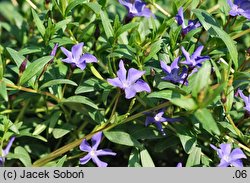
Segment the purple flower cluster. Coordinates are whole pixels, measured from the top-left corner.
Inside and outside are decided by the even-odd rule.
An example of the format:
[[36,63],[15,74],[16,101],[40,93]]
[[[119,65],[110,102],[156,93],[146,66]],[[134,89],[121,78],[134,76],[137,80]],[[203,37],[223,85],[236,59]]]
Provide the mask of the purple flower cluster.
[[211,144],[209,145],[215,150],[216,150],[218,155],[221,160],[220,161],[220,165],[219,163],[218,167],[226,167],[230,166],[239,167],[243,167],[242,160],[240,159],[245,158],[247,158],[245,154],[244,154],[240,148],[237,148],[235,149],[231,152],[232,149],[231,144],[230,144],[222,143],[224,144],[220,144],[220,149]]
[[[203,46],[199,46],[190,57],[190,53],[186,51],[184,47],[181,47],[182,52],[185,58],[185,60],[179,63],[186,65],[189,69],[188,70],[185,66],[181,68],[178,65],[180,58],[178,57],[174,60],[170,66],[166,65],[165,62],[161,61],[160,62],[161,67],[163,71],[166,75],[163,79],[169,81],[173,83],[181,83],[187,85],[188,85],[187,77],[198,71],[198,68],[201,67],[202,63],[203,62],[210,59],[210,57],[208,56],[201,56],[201,53],[204,47]],[[189,75],[188,71],[192,71]]]
[[240,15],[245,17],[250,20],[250,1],[248,0],[235,0],[233,4],[232,0],[227,0],[228,3],[231,9],[229,13],[232,16],[236,16]]
[[80,150],[88,153],[87,155],[80,159],[80,164],[84,165],[85,164],[92,159],[95,164],[99,167],[107,167],[108,164],[102,161],[97,157],[100,156],[104,156],[109,155],[113,156],[117,155],[109,149],[101,149],[97,150],[98,147],[101,141],[102,137],[102,132],[99,132],[94,135],[93,136],[91,140],[92,144],[92,146],[91,147],[85,138],[80,145]]
[[193,30],[201,26],[200,22],[197,20],[188,20],[188,24],[186,26],[185,22],[183,10],[183,7],[180,7],[178,11],[178,13],[175,18],[176,18],[176,20],[179,26],[180,25],[182,27],[182,31],[183,35],[185,35],[192,30]]
[[151,15],[152,17],[152,13],[149,8],[147,8],[145,3],[141,0],[119,0],[119,3],[125,6],[128,11],[128,17],[131,17],[132,18],[136,16],[141,16],[149,18]]
[[178,65],[178,63],[180,59],[180,57],[177,57],[172,63],[170,66],[166,65],[166,63],[162,61],[160,61],[160,64],[163,71],[166,75],[167,76],[163,77],[163,80],[166,80],[175,83],[181,83],[186,82],[183,84],[187,85],[187,81],[185,81],[185,79],[187,75],[187,69],[184,67],[183,67],[181,72],[181,68]]

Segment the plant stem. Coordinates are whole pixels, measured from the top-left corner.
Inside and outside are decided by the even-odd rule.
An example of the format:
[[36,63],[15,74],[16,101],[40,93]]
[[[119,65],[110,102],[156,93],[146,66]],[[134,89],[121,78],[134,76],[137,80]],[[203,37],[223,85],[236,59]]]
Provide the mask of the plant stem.
[[48,96],[49,97],[50,97],[58,102],[60,102],[60,99],[55,96],[52,94],[48,92],[38,91],[33,89],[20,86],[17,86],[12,84],[6,83],[6,86],[11,88],[27,92],[31,93],[35,93]]
[[161,12],[168,17],[172,17],[170,16],[172,15],[165,10],[159,5],[157,3],[153,2],[152,5],[154,6]]
[[165,107],[169,105],[171,103],[167,101],[157,106],[152,108],[138,113],[125,119],[122,123],[105,124],[101,124],[101,128],[99,128],[97,127],[95,131],[81,138],[56,150],[38,160],[34,162],[32,166],[35,167],[43,166],[44,165],[50,161],[62,155],[76,147],[80,145],[83,139],[87,139],[88,140],[96,133],[100,131],[106,131],[111,129],[120,124],[129,122],[142,116],[145,115],[146,112],[150,112],[151,111],[160,109]]

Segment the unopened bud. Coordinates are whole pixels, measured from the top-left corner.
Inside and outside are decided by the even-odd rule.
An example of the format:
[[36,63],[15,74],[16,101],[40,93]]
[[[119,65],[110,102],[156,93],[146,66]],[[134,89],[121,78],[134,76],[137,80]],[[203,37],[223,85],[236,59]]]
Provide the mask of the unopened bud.
[[[57,49],[59,44],[57,43],[56,43],[53,48],[50,55],[51,56],[55,57]],[[50,64],[53,62],[54,58],[52,58],[49,63]]]
[[26,68],[27,65],[28,55],[21,64],[19,68],[19,74],[22,74]]
[[59,44],[57,42],[54,46],[50,55],[53,56],[57,55],[56,54],[57,49]]

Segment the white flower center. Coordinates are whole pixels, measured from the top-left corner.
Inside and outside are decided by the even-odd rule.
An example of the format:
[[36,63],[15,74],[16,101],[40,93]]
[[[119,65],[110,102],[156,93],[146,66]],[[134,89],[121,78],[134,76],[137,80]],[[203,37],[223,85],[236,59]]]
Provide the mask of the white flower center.
[[123,87],[124,89],[129,87],[130,86],[129,82],[125,81],[123,84]]
[[91,157],[92,156],[95,156],[96,152],[96,151],[92,149],[90,152]]
[[162,117],[158,115],[157,115],[154,117],[155,121],[160,121]]

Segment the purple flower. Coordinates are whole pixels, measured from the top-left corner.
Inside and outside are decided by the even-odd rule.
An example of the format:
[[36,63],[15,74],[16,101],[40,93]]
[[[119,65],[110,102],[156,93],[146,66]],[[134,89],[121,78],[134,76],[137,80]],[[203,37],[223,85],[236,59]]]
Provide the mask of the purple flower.
[[148,84],[144,81],[140,79],[139,78],[146,72],[144,71],[140,71],[131,67],[128,71],[128,75],[127,76],[127,72],[124,66],[124,64],[122,60],[121,59],[119,65],[119,69],[117,72],[117,77],[113,79],[107,79],[108,82],[112,85],[116,87],[118,87],[124,90],[125,90],[125,98],[128,99],[132,98],[137,94],[135,93],[144,91],[148,92],[151,92],[151,90]]
[[180,162],[179,162],[176,167],[183,167],[182,163]]
[[119,3],[125,6],[128,11],[128,16],[131,17],[137,16],[141,16],[149,18],[151,15],[152,17],[152,13],[149,8],[147,8],[145,3],[140,0],[119,0]]
[[250,112],[250,94],[248,97],[243,94],[242,90],[238,90],[238,92],[240,96],[243,100],[246,106],[243,108],[248,111],[249,114]]
[[[185,79],[185,78],[187,75],[187,69],[184,67],[180,73],[180,67],[178,65],[179,60],[180,60],[178,56],[172,63],[171,66],[166,65],[166,63],[162,61],[160,61],[160,64],[163,71],[167,74],[166,76],[161,79],[165,80],[170,81],[174,83],[183,83]],[[189,84],[188,83],[186,80],[185,85]]]
[[201,56],[201,53],[204,47],[205,46],[199,46],[194,52],[190,57],[190,55],[185,49],[184,47],[181,47],[182,52],[184,55],[186,59],[182,64],[186,64],[187,65],[191,68],[193,68],[197,66],[200,67],[202,62],[203,62],[210,59],[210,57],[208,56]]
[[9,152],[14,140],[15,140],[15,137],[12,137],[9,141],[5,149],[1,151],[3,152],[2,153],[0,157],[0,166],[3,166],[5,161],[5,155],[6,157]]
[[92,146],[92,148],[89,144],[85,138],[80,145],[80,150],[85,151],[83,152],[88,152],[88,154],[82,158],[80,160],[80,164],[86,164],[91,158],[95,164],[99,167],[107,167],[108,164],[102,161],[98,158],[98,156],[102,156],[109,155],[115,156],[117,154],[108,149],[103,149],[97,150],[98,147],[101,141],[102,136],[102,132],[98,132],[91,138]]
[[245,17],[250,20],[250,1],[248,0],[235,0],[233,4],[232,0],[229,0],[227,1],[231,9],[229,13],[232,16],[236,16],[240,15]]
[[201,26],[200,22],[197,20],[188,20],[188,25],[185,24],[185,22],[183,12],[183,7],[180,7],[179,11],[178,9],[178,13],[175,18],[176,18],[177,23],[182,26],[182,33],[185,35],[192,30],[197,28]]
[[218,167],[228,167],[230,164],[230,166],[239,167],[243,167],[242,160],[240,159],[245,158],[247,158],[240,148],[238,148],[234,149],[231,153],[231,144],[230,144],[222,143],[224,144],[220,144],[220,149],[211,144],[209,145],[215,150],[216,150],[218,155],[221,160],[220,161],[220,165],[219,163]]
[[180,120],[177,117],[176,119],[172,118],[165,117],[163,116],[164,114],[164,109],[163,109],[161,110],[156,114],[153,116],[148,116],[146,117],[145,126],[149,126],[147,125],[154,123],[160,132],[162,132],[163,135],[166,135],[162,127],[162,123],[165,122],[175,122]]
[[91,54],[86,53],[82,54],[82,48],[84,44],[85,43],[80,43],[75,45],[74,45],[71,50],[71,52],[66,49],[63,47],[61,47],[62,52],[67,56],[67,58],[62,60],[64,62],[75,65],[81,69],[82,70],[84,70],[86,66],[87,63],[97,62],[97,61],[96,57]]

